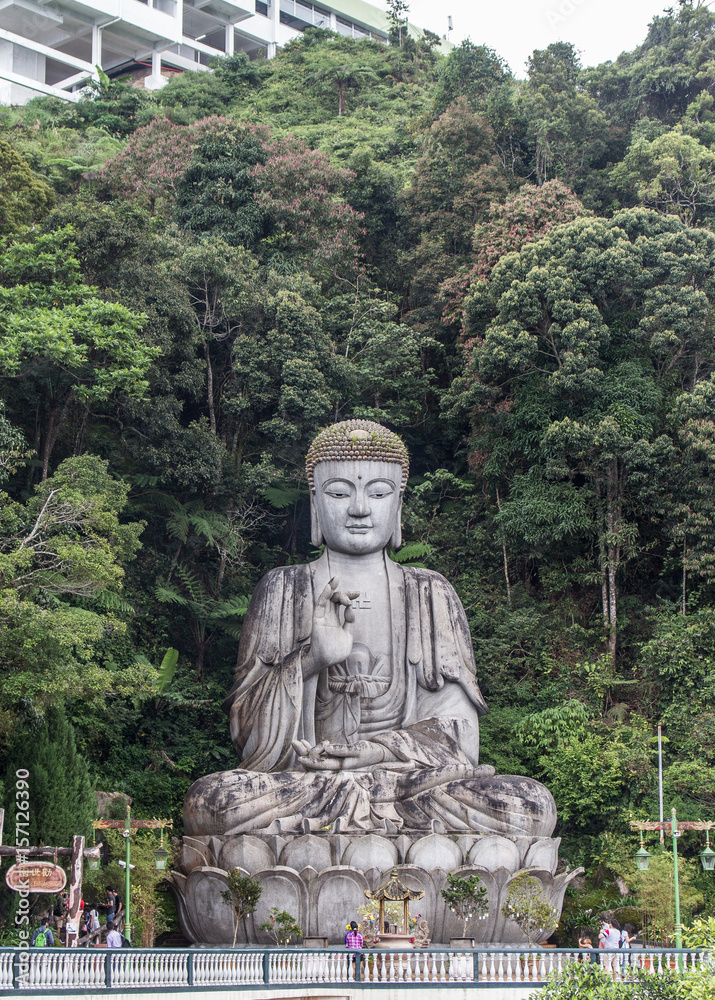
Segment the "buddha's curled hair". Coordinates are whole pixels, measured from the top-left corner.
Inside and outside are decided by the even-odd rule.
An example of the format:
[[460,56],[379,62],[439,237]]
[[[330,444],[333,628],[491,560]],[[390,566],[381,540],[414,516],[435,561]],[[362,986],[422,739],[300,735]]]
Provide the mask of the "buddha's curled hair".
[[409,458],[406,446],[399,436],[378,423],[362,419],[353,419],[332,425],[320,431],[310,446],[306,459],[306,472],[310,489],[314,489],[313,474],[316,465],[323,461],[348,461],[363,460],[398,463],[402,469],[400,492],[404,492],[409,473]]

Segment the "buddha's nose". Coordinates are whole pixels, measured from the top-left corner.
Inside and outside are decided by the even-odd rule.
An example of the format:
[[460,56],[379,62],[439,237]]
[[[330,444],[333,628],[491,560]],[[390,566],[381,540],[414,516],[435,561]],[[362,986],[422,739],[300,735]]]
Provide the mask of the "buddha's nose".
[[367,517],[370,513],[370,507],[367,498],[363,495],[361,496],[356,496],[352,503],[348,509],[348,515],[352,517]]

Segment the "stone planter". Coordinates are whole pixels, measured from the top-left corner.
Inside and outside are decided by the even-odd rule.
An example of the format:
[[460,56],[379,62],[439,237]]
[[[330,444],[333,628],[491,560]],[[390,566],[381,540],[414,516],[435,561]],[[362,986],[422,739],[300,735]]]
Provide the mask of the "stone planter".
[[475,947],[475,942],[473,938],[453,937],[455,938],[450,938],[449,943],[450,948],[459,949],[471,949]]
[[328,948],[328,938],[321,936],[307,936],[303,938],[303,947],[308,948]]

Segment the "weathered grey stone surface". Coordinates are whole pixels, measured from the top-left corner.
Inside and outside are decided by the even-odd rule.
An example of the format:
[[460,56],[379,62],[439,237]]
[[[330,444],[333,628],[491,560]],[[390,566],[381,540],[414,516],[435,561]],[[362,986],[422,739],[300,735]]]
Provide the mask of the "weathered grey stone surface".
[[407,449],[393,433],[368,421],[350,421],[330,427],[316,438],[307,457],[313,544],[326,543],[322,556],[310,565],[281,566],[267,574],[256,588],[244,622],[234,683],[225,703],[241,768],[204,776],[191,786],[185,800],[180,912],[193,940],[203,940],[201,927],[212,923],[211,939],[226,933],[215,907],[208,896],[219,891],[220,873],[236,867],[258,875],[266,888],[248,931],[252,940],[271,906],[289,910],[309,933],[334,937],[350,915],[337,911],[359,905],[360,871],[380,872],[399,862],[412,879],[424,881],[429,919],[447,927],[437,881],[468,860],[492,879],[491,893],[498,898],[504,878],[524,865],[526,854],[555,871],[555,853],[538,843],[553,832],[557,817],[552,796],[541,783],[521,776],[495,776],[493,767],[479,764],[479,715],[486,711],[464,609],[451,585],[436,572],[394,563],[386,549],[400,545],[402,497],[408,473]]
[[560,838],[553,839],[550,838],[546,839],[541,839],[532,844],[529,848],[524,859],[524,867],[530,867],[543,868],[555,875],[558,864],[558,850],[560,843]]
[[[351,866],[333,866],[319,873],[309,867],[298,873],[281,865],[255,874],[264,889],[257,911],[247,922],[249,943],[269,943],[269,938],[257,929],[267,919],[273,906],[288,910],[298,920],[306,934],[327,937],[332,945],[343,943],[345,923],[355,918],[358,908],[365,902],[364,889],[376,889],[386,874],[374,868],[365,873]],[[227,885],[226,874],[211,866],[193,868],[189,876],[174,875],[174,885],[182,930],[191,941],[207,944],[227,944],[233,939],[231,909],[220,901],[220,893]],[[578,872],[563,873],[557,876],[544,869],[532,868],[511,872],[504,868],[489,871],[477,865],[462,865],[455,870],[460,875],[478,875],[487,889],[490,910],[486,919],[473,923],[468,932],[479,943],[523,944],[526,940],[516,925],[501,915],[501,908],[510,884],[524,870],[540,879],[552,907],[561,910],[565,888]],[[462,923],[446,906],[439,892],[446,882],[447,871],[438,868],[430,871],[411,865],[398,865],[399,877],[411,888],[424,890],[425,897],[413,905],[413,916],[421,915],[429,921],[433,943],[446,943],[453,937],[462,937]],[[239,927],[238,942],[246,942],[243,927]]]
[[308,887],[298,873],[283,866],[277,866],[255,874],[263,889],[257,908],[251,919],[250,929],[256,942],[262,944],[273,943],[267,933],[257,930],[261,924],[270,920],[270,909],[274,907],[289,912],[304,930],[308,927],[309,906],[308,899]]
[[426,570],[401,566],[386,557],[386,546],[399,538],[402,494],[407,473],[407,454],[400,440],[380,426],[358,421],[330,427],[314,444],[308,457],[313,534],[327,543],[323,555],[309,566],[280,567],[267,575],[256,589],[244,624],[235,683],[227,699],[233,739],[243,762],[239,769],[206,776],[193,785],[186,797],[184,822],[188,836],[313,832],[340,823],[342,832],[390,833],[405,830],[480,832],[549,837],[556,821],[553,799],[540,783],[516,776],[495,777],[493,768],[478,765],[478,715],[487,709],[479,689],[466,617],[456,594],[444,577]]
[[188,874],[193,868],[202,865],[208,865],[212,854],[209,844],[210,837],[201,838],[183,837],[182,848],[181,867],[184,874]]
[[401,860],[395,843],[387,838],[374,835],[369,835],[352,839],[345,849],[340,859],[341,864],[348,865],[364,871],[374,868],[381,872],[389,871]]
[[277,860],[273,852],[265,840],[255,837],[245,835],[240,837],[226,839],[219,847],[218,858],[218,866],[228,871],[239,868],[251,874],[274,865]]
[[357,909],[367,902],[364,893],[369,886],[363,873],[356,869],[339,866],[320,873],[315,880],[311,888],[310,926],[312,933],[321,933],[326,935],[332,943],[339,943],[344,940],[346,924],[357,917]]
[[441,868],[449,871],[461,865],[463,860],[462,851],[458,843],[443,835],[433,834],[418,841],[410,847],[406,859],[408,863],[428,871],[437,868]]
[[519,871],[521,861],[519,849],[515,843],[504,837],[490,836],[477,839],[470,852],[470,863],[493,871],[499,868],[504,868],[511,872]]
[[330,867],[332,863],[331,846],[327,839],[308,834],[287,842],[280,855],[280,864],[291,868],[297,871],[301,871],[309,866],[318,872]]

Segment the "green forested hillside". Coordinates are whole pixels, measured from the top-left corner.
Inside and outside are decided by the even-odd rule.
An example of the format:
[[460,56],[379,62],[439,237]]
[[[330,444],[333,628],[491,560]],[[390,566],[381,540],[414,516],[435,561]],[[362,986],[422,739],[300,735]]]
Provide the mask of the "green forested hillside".
[[[42,97],[21,108],[0,108],[0,626],[0,756],[14,770],[63,706],[96,789],[131,794],[137,815],[180,816],[182,797],[195,777],[237,764],[220,704],[230,684],[243,614],[255,583],[270,566],[311,558],[303,457],[315,431],[334,420],[361,415],[384,422],[404,436],[412,457],[401,559],[419,559],[454,582],[468,614],[489,715],[482,720],[483,760],[503,772],[540,777],[557,798],[563,861],[589,870],[583,907],[613,900],[636,847],[628,819],[657,816],[656,726],[663,723],[665,800],[685,819],[715,817],[715,13],[686,0],[654,21],[639,48],[608,64],[584,70],[568,43],[532,53],[526,80],[515,80],[495,53],[468,41],[445,58],[428,41],[384,47],[311,29],[268,62],[226,57],[209,73],[184,73],[154,94],[106,79],[74,105]],[[692,898],[708,913],[715,905],[712,877],[696,874]],[[175,675],[157,669],[168,647],[180,651]],[[680,848],[692,858],[701,845],[687,834]]]

